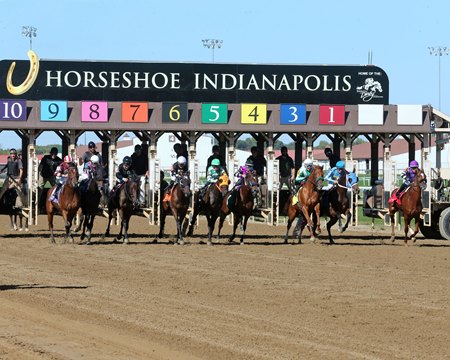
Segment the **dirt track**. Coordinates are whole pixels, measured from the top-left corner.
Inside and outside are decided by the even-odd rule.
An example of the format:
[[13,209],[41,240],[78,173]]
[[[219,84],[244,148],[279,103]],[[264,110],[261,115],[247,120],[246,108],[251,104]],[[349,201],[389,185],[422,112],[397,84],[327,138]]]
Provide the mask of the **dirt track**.
[[[0,224],[0,359],[322,359],[450,359],[450,242],[418,239],[418,245],[404,248],[399,234],[396,246],[380,245],[380,235],[388,239],[388,231],[363,232],[349,231],[343,236],[336,234],[337,245],[328,247],[324,236],[321,244],[281,245],[285,227],[273,228],[252,224],[248,230],[248,246],[221,245],[209,246],[199,243],[204,239],[205,227],[203,221],[186,246],[169,246],[169,237],[156,244],[151,243],[159,229],[147,225],[145,218],[131,217],[131,244],[127,246],[100,241],[92,246],[49,245],[44,216],[39,219],[40,225],[29,233],[17,232],[8,237],[7,217],[1,216]],[[105,219],[100,219],[93,228],[96,235],[105,229]],[[167,218],[167,233],[174,234],[173,219]],[[57,217],[55,227],[62,231],[62,219]],[[223,234],[229,234],[230,227],[226,226]]]

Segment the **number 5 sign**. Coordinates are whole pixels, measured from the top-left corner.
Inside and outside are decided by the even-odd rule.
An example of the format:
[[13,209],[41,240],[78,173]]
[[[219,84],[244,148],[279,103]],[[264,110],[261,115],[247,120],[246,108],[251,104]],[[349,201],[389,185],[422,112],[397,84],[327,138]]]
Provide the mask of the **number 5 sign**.
[[202,103],[202,124],[227,124],[227,120],[228,110],[227,104],[220,104],[206,103]]
[[320,105],[319,110],[319,125],[345,125],[345,105]]

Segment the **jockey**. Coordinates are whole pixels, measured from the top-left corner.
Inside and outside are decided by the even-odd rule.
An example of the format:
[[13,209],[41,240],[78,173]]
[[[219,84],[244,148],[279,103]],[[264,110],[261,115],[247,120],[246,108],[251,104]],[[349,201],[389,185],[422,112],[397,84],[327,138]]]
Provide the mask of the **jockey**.
[[216,158],[211,161],[211,165],[208,167],[206,184],[200,189],[200,193],[202,197],[204,196],[210,184],[214,183],[218,180],[220,176],[226,174],[225,170],[224,169],[221,165],[221,163],[220,159]]
[[418,172],[420,171],[419,164],[416,160],[412,160],[409,165],[409,167],[402,171],[401,176],[403,180],[402,184],[395,194],[389,200],[390,203],[394,202],[394,201],[399,199],[401,195],[407,187],[411,185],[411,184],[414,180]]
[[65,183],[67,179],[67,176],[69,167],[74,166],[72,157],[70,155],[66,155],[65,157],[64,155],[63,161],[56,169],[55,173],[54,174],[56,181],[56,187],[49,199],[49,201],[55,201],[59,198],[59,194],[62,187]]
[[232,190],[230,191],[233,191],[240,186],[244,184],[245,180],[245,179],[249,173],[249,171],[245,164],[244,166],[240,166],[236,173],[233,175],[239,179],[235,182],[235,183]]
[[298,171],[295,179],[296,191],[301,187],[302,187],[311,173],[313,168],[313,160],[308,158],[307,157]]
[[322,190],[329,190],[333,188],[341,177],[347,174],[344,161],[341,160],[336,163],[336,166],[331,169],[330,170],[327,175],[326,175],[324,180],[328,180],[328,185],[324,186]]
[[171,181],[167,188],[163,191],[168,191],[163,201],[169,201],[170,196],[169,195],[171,190],[177,179],[177,178],[185,176],[189,178],[190,173],[188,169],[187,163],[187,159],[183,156],[179,156],[176,162],[172,165],[171,174]]
[[122,185],[128,181],[130,177],[136,176],[135,172],[131,169],[132,161],[130,156],[125,156],[123,159],[122,163],[120,164],[116,173],[116,184],[111,191],[110,196],[110,197],[114,197],[116,195],[117,191]]

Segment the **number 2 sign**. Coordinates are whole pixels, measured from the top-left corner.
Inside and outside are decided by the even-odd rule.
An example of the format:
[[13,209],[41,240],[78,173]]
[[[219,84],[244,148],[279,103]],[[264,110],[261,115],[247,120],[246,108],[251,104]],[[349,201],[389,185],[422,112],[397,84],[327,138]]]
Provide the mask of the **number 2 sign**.
[[345,105],[320,105],[319,110],[319,125],[345,125]]

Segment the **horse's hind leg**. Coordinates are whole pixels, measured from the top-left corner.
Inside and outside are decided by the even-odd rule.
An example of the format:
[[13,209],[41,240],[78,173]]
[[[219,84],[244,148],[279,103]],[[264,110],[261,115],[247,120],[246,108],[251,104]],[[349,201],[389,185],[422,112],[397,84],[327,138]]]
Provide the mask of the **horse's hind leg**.
[[225,218],[227,216],[224,212],[220,212],[219,221],[217,237],[217,241],[220,241],[220,237],[221,229],[222,229]]
[[17,226],[14,220],[14,215],[10,214],[9,216],[10,220],[10,229],[11,231],[15,231],[17,230]]
[[335,243],[332,237],[331,232],[331,227],[339,220],[340,216],[339,214],[336,214],[335,218],[330,216],[330,220],[326,223],[327,229],[329,241],[330,244],[335,244]]
[[346,218],[346,222],[343,228],[340,229],[340,232],[343,233],[348,227],[351,220],[352,215],[350,211],[348,209],[347,211]]
[[294,220],[290,218],[290,215],[288,219],[286,233],[284,239],[284,243],[287,244],[288,242],[289,232],[293,221]]
[[233,223],[234,221],[233,228],[233,232],[229,239],[229,242],[232,242],[234,240],[236,233],[237,226],[240,224],[241,218],[242,217],[238,216],[234,213],[233,214]]
[[158,238],[162,238],[164,235],[164,231],[166,216],[166,214],[162,208],[160,218],[160,230],[158,236]]
[[249,216],[244,216],[243,221],[242,219],[243,223],[243,231],[241,235],[240,244],[243,245],[244,243],[244,238],[246,230],[247,224],[247,223]]
[[188,236],[192,236],[197,217],[200,210],[200,205],[198,201],[194,204],[194,209],[192,214],[190,217],[189,226],[188,231],[186,235]]
[[390,242],[393,244],[395,240],[395,214],[396,210],[394,209],[392,204],[390,204],[389,207],[390,221],[391,229],[391,233]]

